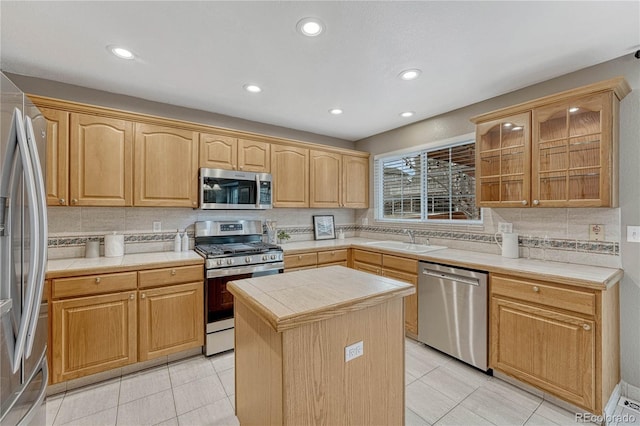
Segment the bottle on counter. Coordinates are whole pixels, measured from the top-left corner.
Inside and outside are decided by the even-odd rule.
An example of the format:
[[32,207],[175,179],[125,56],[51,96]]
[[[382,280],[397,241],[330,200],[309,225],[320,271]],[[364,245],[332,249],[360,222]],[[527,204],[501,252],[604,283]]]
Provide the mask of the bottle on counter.
[[175,237],[174,240],[174,252],[180,252],[182,248],[182,239],[179,231],[178,229]]
[[186,228],[182,237],[181,244],[181,251],[185,252],[189,250],[189,238],[186,230]]

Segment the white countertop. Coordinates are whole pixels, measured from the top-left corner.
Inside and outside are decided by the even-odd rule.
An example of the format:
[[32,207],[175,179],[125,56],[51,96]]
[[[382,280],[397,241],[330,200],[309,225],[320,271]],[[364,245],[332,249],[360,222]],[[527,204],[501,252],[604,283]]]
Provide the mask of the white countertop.
[[576,284],[582,286],[601,289],[611,286],[620,280],[623,273],[621,269],[548,261],[521,258],[517,259],[510,259],[494,254],[455,249],[447,249],[418,254],[379,248],[366,244],[370,242],[380,240],[363,238],[348,238],[343,240],[327,240],[286,243],[282,245],[286,255],[305,251],[338,248],[354,247],[384,253],[392,254],[424,261],[429,261],[497,273],[509,274],[526,278],[546,280],[568,284]]

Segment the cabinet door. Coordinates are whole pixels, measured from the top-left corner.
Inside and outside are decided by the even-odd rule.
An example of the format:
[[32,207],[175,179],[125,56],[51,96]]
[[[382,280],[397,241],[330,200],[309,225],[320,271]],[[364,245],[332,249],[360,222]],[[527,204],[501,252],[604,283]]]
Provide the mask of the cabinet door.
[[479,124],[476,129],[476,171],[477,175],[476,186],[476,205],[483,207],[521,207],[530,205],[530,174],[531,158],[530,135],[530,112]]
[[68,196],[69,160],[69,113],[64,111],[56,110],[45,108],[39,108],[42,115],[34,118],[34,121],[39,120],[46,120],[47,135],[46,154],[46,177],[47,204],[51,206],[63,206],[69,204]]
[[309,193],[310,199],[309,206],[313,208],[332,208],[341,207],[341,181],[342,155],[324,151],[310,150],[310,157],[309,178],[310,188]]
[[69,177],[70,199],[70,205],[77,206],[130,206],[132,202],[132,143],[133,125],[130,121],[80,114],[72,113],[70,119],[70,173]]
[[552,393],[570,402],[594,412],[595,408],[595,322],[582,318],[525,304],[492,297],[491,302],[491,367]]
[[273,207],[309,207],[309,149],[278,145],[271,145],[271,161],[273,180]]
[[238,169],[242,171],[269,173],[271,170],[270,144],[265,142],[261,142],[243,139],[238,139]]
[[186,284],[143,290],[139,292],[140,303],[139,308],[139,360],[143,361],[203,345],[205,329],[204,318],[203,282],[195,282]]
[[346,155],[342,155],[342,206],[348,208],[369,208],[369,158],[363,157],[357,157]]
[[533,141],[532,196],[534,205],[553,207],[587,207],[614,206],[612,195],[613,174],[612,125],[613,94],[608,92],[555,104],[533,110]]
[[136,362],[136,330],[137,316],[135,291],[105,295],[70,299],[52,302],[52,384],[112,369]]
[[416,336],[418,335],[418,314],[417,275],[383,268],[382,273],[383,276],[405,282],[413,285],[416,289],[416,293],[413,294],[404,298],[405,308],[405,330],[410,333]]
[[205,133],[200,133],[200,145],[199,149],[200,155],[199,167],[231,170],[235,170],[237,165],[238,143],[236,138],[211,134]]
[[135,181],[134,204],[135,206],[197,207],[198,144],[198,134],[192,131],[158,126],[149,124],[136,124],[135,143]]

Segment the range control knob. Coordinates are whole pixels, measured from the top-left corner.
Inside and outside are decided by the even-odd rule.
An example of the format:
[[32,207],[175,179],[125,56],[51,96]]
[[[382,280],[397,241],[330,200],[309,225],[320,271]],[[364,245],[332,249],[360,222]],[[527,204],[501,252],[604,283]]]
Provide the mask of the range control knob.
[[228,265],[232,265],[233,263],[233,259],[227,259],[227,263]]
[[217,265],[221,265],[223,264],[223,260],[222,259],[218,259],[217,261]]
[[245,261],[246,263],[250,263],[251,261],[251,257],[247,256],[246,258],[245,256]]
[[272,254],[270,257],[271,261],[272,260],[276,259],[276,255]]
[[268,260],[268,255],[263,255],[262,258],[263,262],[264,261]]

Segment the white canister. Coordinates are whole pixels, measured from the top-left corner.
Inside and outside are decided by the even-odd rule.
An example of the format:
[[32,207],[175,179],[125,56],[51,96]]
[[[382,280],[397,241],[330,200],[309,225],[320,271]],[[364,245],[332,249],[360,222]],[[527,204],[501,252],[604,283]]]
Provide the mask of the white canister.
[[105,257],[116,257],[124,255],[124,235],[117,235],[114,231],[113,234],[106,235],[104,236],[105,244]]
[[518,233],[502,233],[502,244],[498,241],[497,236],[497,232],[494,237],[496,242],[502,251],[502,256],[508,258],[519,258]]

